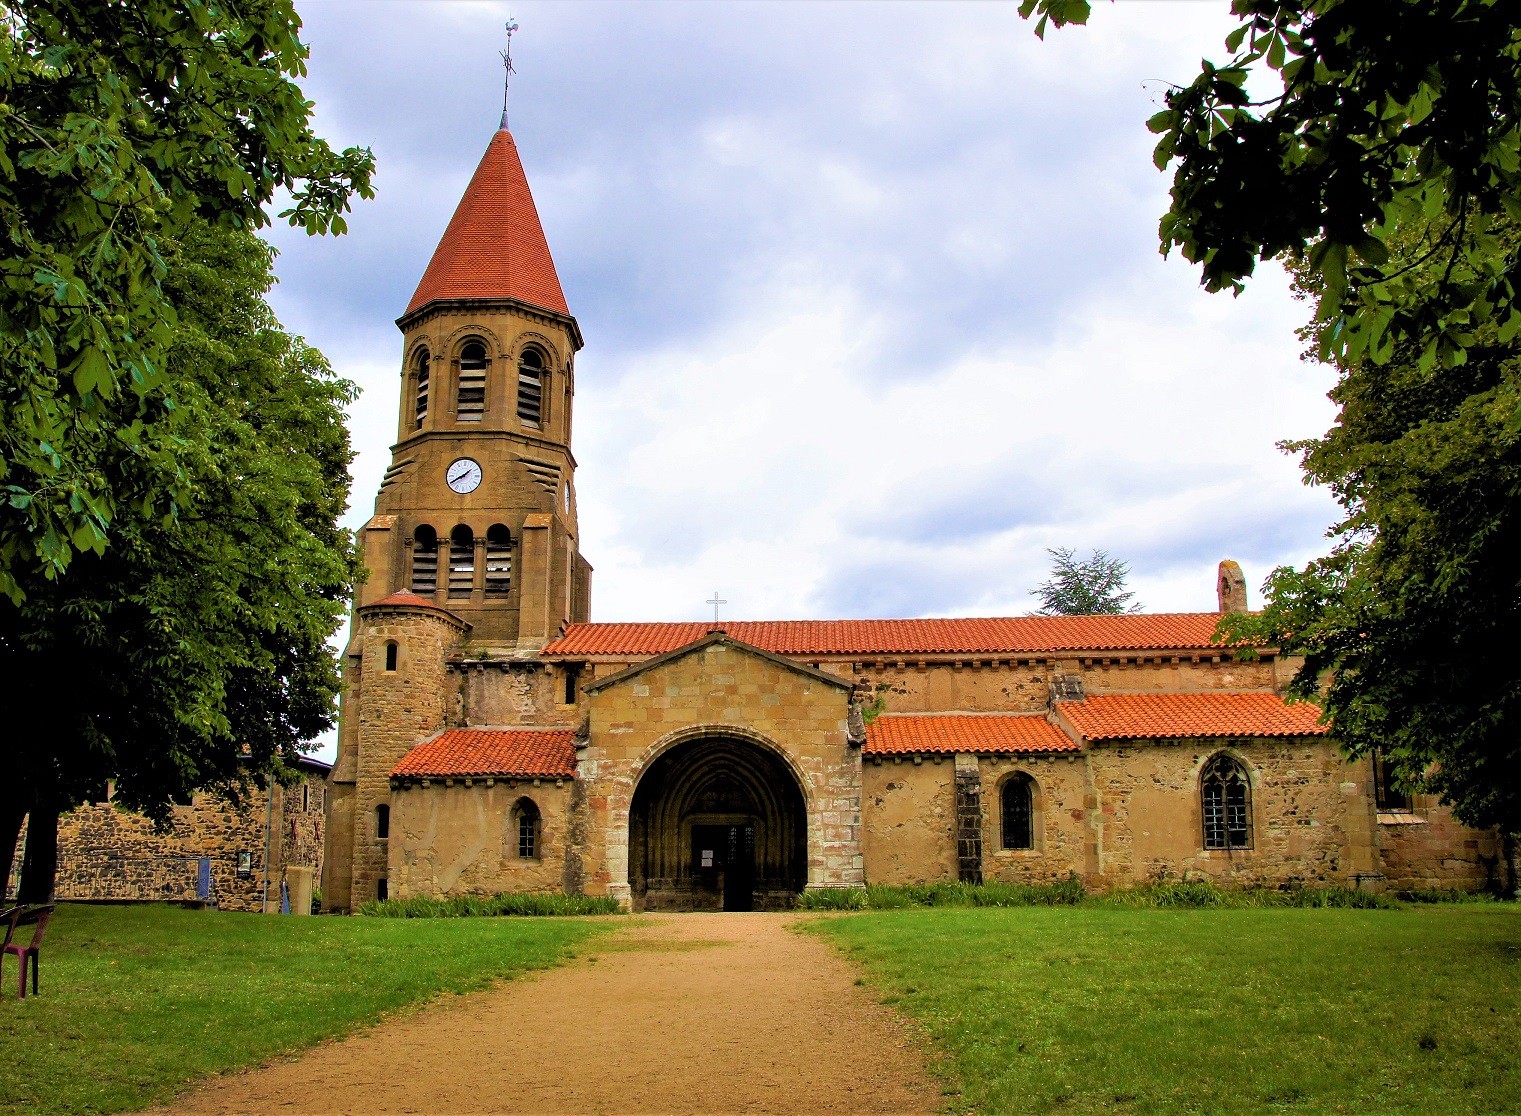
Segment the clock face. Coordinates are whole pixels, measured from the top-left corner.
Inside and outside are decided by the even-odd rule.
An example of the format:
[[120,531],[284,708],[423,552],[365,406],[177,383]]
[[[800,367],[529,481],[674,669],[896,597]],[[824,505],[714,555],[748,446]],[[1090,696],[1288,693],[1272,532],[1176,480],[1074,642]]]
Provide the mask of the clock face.
[[483,478],[481,466],[473,459],[463,456],[450,464],[446,472],[446,480],[449,487],[456,493],[465,494],[472,492],[479,486]]

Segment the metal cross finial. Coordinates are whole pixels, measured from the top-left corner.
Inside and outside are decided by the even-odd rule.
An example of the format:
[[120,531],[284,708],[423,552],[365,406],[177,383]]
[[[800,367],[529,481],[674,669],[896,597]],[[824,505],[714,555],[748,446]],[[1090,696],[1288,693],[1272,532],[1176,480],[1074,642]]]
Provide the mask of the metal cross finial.
[[725,600],[720,598],[718,591],[715,590],[714,597],[705,602],[706,603],[714,606],[715,615],[714,620],[715,625],[719,623],[720,619],[719,614],[719,606],[729,603]]
[[505,25],[507,37],[507,46],[505,50],[499,52],[504,64],[504,85],[503,112],[500,125],[500,130],[506,130],[508,126],[508,94],[510,87],[510,77],[515,71],[511,58],[511,44],[512,36],[519,26],[515,19],[509,17]]

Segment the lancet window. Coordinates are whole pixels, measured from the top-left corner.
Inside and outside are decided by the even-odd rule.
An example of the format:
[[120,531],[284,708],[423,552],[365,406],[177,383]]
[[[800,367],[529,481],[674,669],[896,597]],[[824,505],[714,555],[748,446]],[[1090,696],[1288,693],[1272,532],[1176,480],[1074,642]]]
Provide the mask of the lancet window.
[[1251,848],[1251,801],[1249,777],[1239,762],[1224,754],[1213,758],[1205,768],[1201,778],[1201,788],[1204,848],[1219,850]]
[[1026,850],[1034,847],[1034,784],[1030,777],[1022,773],[1016,773],[1004,783],[1001,792],[1001,813],[1002,847],[1008,850]]
[[539,810],[532,800],[526,798],[519,800],[515,809],[518,849],[519,859],[532,860],[539,858],[540,820]]

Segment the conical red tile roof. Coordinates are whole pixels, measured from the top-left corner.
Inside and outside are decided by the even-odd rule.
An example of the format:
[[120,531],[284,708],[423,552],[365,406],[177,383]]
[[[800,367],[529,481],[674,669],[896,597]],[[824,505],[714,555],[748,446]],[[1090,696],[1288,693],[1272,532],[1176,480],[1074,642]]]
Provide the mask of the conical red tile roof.
[[513,137],[505,128],[495,133],[429,263],[405,313],[410,314],[430,302],[443,299],[513,299],[569,317],[569,312]]

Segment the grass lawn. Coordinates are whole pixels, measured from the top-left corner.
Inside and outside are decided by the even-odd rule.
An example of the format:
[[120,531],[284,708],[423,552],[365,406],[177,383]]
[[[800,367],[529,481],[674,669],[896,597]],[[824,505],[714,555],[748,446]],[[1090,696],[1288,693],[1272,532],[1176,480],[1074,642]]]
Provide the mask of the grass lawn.
[[1346,1112],[1492,1113],[1521,1111],[1521,908],[1500,904],[1415,907],[1399,910],[1136,910],[1089,908],[943,909],[867,913],[816,920],[807,926],[847,951],[890,1002],[918,1022],[940,1048],[952,1111],[988,1113]]
[[511,974],[552,965],[572,955],[577,944],[617,923],[562,919],[471,919],[289,918],[151,907],[99,907],[62,905],[52,921],[42,953],[41,996],[15,1001],[16,961],[8,958],[0,1008],[0,1112],[71,1113],[120,1111],[160,1101],[207,1074],[264,1060],[375,1021],[380,1014],[443,993],[466,992]]

